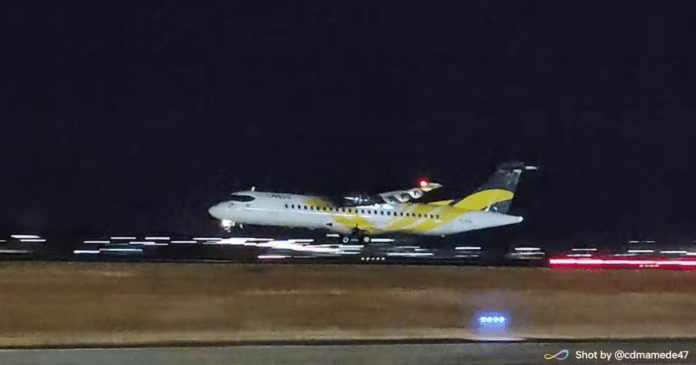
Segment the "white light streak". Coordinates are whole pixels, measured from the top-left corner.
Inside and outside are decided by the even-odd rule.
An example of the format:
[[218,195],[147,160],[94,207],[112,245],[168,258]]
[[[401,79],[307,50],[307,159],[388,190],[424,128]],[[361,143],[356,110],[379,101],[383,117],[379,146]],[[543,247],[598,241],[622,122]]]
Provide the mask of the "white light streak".
[[142,252],[142,249],[137,248],[103,248],[98,250],[101,252]]
[[[247,238],[237,238],[233,237],[231,238],[215,240],[214,240],[216,244],[223,245],[245,245],[249,239]],[[200,240],[196,240],[194,237],[194,240],[198,241],[202,241]],[[249,243],[250,245],[254,245],[253,243]],[[207,240],[210,241],[214,241],[212,240]]]
[[374,238],[370,241],[375,242],[392,242],[395,240],[391,238]]
[[283,259],[288,257],[290,256],[280,255],[260,255],[259,254],[258,259]]
[[73,250],[74,254],[99,254],[100,251],[98,250]]
[[389,256],[394,256],[413,257],[421,257],[432,256],[435,254],[431,253],[423,253],[409,252],[399,253],[391,252],[387,252],[386,255]]
[[545,253],[541,251],[522,251],[520,252],[516,252],[511,255],[516,256],[522,256],[539,255],[544,255]]

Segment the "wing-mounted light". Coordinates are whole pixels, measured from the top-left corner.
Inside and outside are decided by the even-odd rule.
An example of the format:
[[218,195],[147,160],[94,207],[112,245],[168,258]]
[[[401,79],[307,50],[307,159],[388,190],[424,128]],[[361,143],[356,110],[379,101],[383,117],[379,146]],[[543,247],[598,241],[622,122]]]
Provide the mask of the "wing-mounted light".
[[420,190],[424,192],[428,192],[442,187],[442,185],[438,183],[431,182],[425,179],[421,179],[418,184]]

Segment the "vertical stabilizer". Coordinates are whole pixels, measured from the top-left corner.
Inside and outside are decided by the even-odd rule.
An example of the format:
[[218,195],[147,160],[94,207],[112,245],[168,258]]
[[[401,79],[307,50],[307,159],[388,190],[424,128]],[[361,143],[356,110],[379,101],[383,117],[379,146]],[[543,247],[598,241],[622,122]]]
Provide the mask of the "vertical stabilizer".
[[450,201],[448,205],[456,207],[474,210],[479,210],[503,213],[507,213],[509,209],[516,190],[521,173],[525,170],[536,170],[537,168],[533,166],[528,166],[521,162],[507,162],[500,165],[486,183],[483,184],[470,195],[462,199]]

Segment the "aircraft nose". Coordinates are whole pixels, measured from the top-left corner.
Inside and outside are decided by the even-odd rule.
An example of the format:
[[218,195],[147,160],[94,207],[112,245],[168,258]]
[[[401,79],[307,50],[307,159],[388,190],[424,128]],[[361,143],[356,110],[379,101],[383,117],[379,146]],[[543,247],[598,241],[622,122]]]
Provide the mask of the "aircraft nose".
[[221,215],[223,209],[220,204],[218,204],[209,208],[209,214],[214,217],[219,219]]

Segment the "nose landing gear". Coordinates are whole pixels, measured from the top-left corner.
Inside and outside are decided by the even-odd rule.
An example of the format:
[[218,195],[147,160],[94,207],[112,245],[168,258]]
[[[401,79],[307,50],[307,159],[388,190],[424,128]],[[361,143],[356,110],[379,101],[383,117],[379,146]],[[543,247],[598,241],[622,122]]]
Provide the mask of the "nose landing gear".
[[235,222],[234,222],[230,220],[222,220],[221,223],[222,228],[227,232],[231,232],[232,228],[235,227]]

